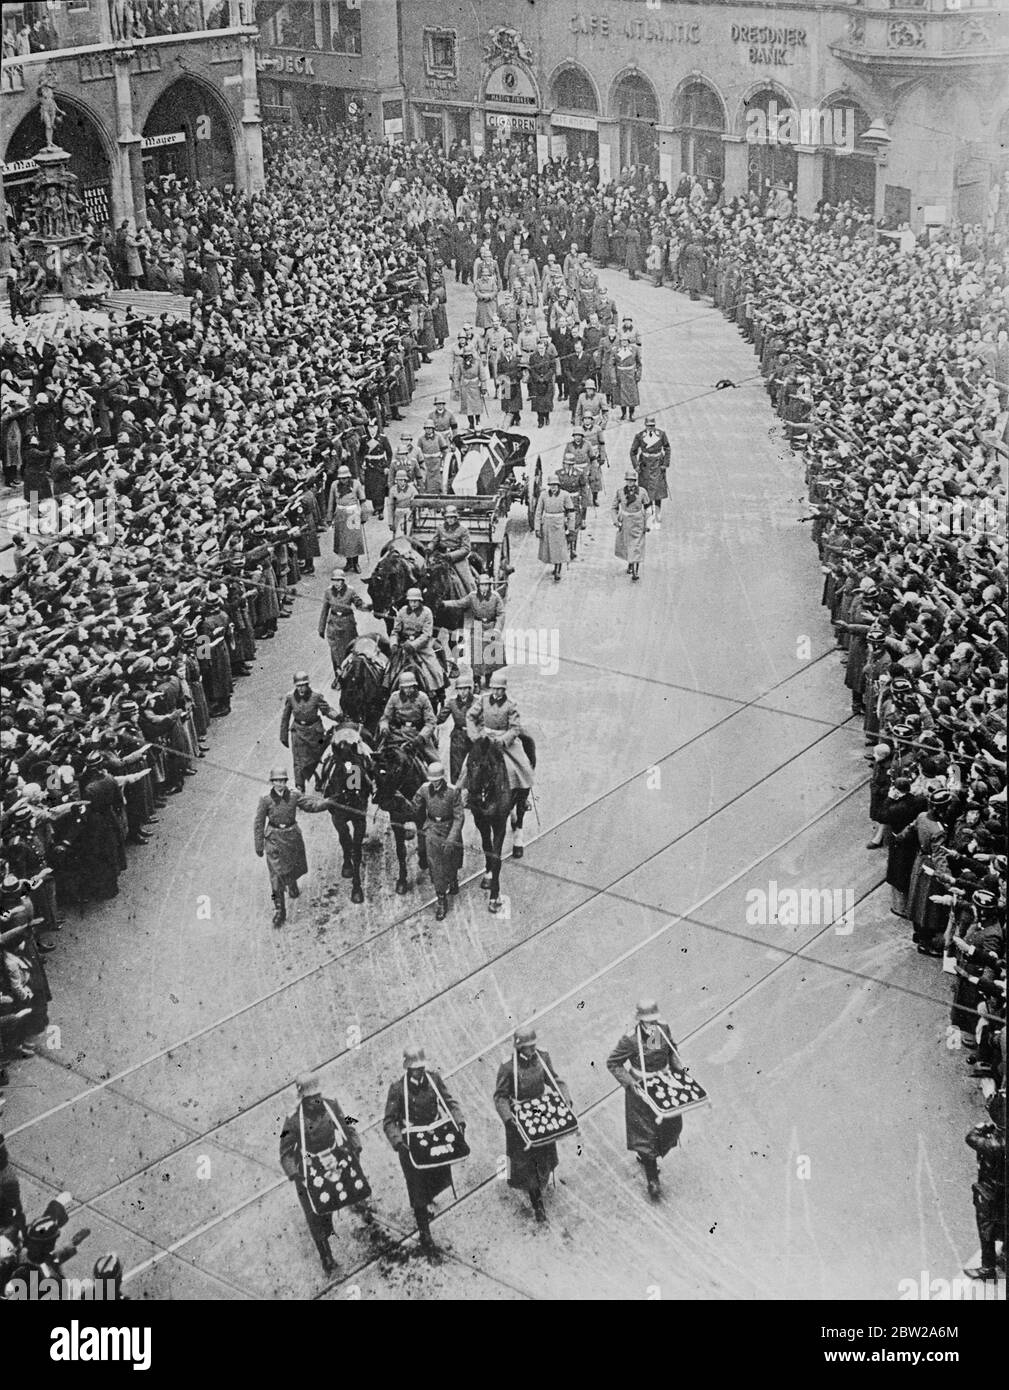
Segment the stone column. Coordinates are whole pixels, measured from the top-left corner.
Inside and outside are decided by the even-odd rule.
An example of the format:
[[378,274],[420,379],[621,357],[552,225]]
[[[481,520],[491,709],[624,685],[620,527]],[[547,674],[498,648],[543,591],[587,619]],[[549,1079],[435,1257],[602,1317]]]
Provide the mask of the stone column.
[[130,68],[135,50],[128,48],[115,48],[114,53],[114,70],[116,97],[117,142],[119,148],[118,169],[113,171],[112,202],[114,222],[117,227],[125,219],[132,219],[138,229],[147,225],[140,140],[133,127],[134,118],[130,80]]
[[674,189],[679,176],[680,154],[680,142],[678,134],[670,127],[659,127],[657,129],[659,145],[659,179],[665,182],[671,193]]
[[824,164],[824,153],[822,148],[798,146],[796,150],[797,158],[797,180],[795,194],[795,215],[805,218],[812,218],[815,214],[816,204],[822,196]]
[[265,175],[262,133],[262,124],[258,90],[256,60],[258,34],[245,33],[240,36],[241,52],[243,109],[242,122],[242,151],[236,151],[236,178],[241,191],[251,193],[262,191],[265,186]]
[[735,197],[745,197],[748,190],[747,143],[743,137],[723,135],[725,172],[724,183],[724,200],[728,201]]
[[7,219],[7,206],[2,176],[0,176],[0,275],[4,275],[11,267],[10,240]]

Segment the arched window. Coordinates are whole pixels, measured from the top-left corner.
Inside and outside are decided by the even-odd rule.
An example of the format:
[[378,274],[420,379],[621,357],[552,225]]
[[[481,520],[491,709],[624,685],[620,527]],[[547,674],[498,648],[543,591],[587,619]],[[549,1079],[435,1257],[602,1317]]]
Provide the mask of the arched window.
[[875,202],[876,165],[873,148],[862,143],[861,138],[872,122],[864,110],[841,96],[830,101],[820,114],[819,130],[813,133],[824,149],[823,201],[836,206],[848,200],[864,211],[873,212]]
[[711,178],[721,182],[724,176],[724,157],[722,136],[726,128],[725,114],[719,96],[705,83],[697,81],[690,83],[680,95],[677,111],[677,123],[680,129],[682,170],[705,179]]
[[587,75],[578,68],[565,68],[555,76],[551,87],[552,105],[563,110],[596,113],[599,108],[593,86]]
[[[55,130],[55,142],[70,153],[69,171],[78,178],[77,194],[83,199],[88,216],[98,224],[111,220],[111,175],[109,159],[99,129],[86,111],[71,101],[63,92],[58,92],[58,103],[63,116]],[[15,165],[32,160],[47,142],[37,106],[25,116],[12,133],[3,157],[6,165]],[[33,186],[32,169],[28,167],[3,179],[5,194],[19,222],[30,205]]]
[[[764,202],[775,188],[785,187],[794,198],[797,179],[797,158],[793,132],[784,139],[778,138],[778,132],[798,131],[798,116],[787,97],[772,88],[757,92],[747,100],[745,108],[745,132],[748,149],[748,189]],[[782,121],[791,110],[791,120]]]
[[613,108],[620,125],[620,161],[622,170],[633,167],[655,173],[658,168],[658,141],[656,129],[659,119],[659,107],[655,91],[650,82],[639,73],[631,73],[621,80],[614,93]]

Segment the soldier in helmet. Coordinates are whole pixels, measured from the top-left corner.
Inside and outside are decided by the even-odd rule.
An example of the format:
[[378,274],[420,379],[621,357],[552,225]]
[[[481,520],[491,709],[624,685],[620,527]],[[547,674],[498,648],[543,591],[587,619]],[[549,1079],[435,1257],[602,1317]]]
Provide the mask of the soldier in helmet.
[[274,906],[273,926],[278,929],[286,920],[286,893],[293,899],[300,895],[298,879],[308,872],[304,841],[296,820],[298,809],[313,813],[331,809],[332,801],[315,793],[288,789],[288,773],[282,768],[273,768],[270,773],[270,791],[259,799],[254,821],[254,848],[258,857],[266,857]]
[[468,622],[468,645],[475,679],[479,685],[505,663],[502,631],[505,612],[504,600],[488,572],[484,571],[477,575],[475,591],[462,597],[443,601],[443,607],[450,609],[461,609],[466,615]]
[[336,1099],[323,1097],[318,1076],[313,1073],[304,1073],[296,1082],[298,1106],[286,1119],[280,1136],[280,1162],[286,1177],[295,1183],[295,1189],[325,1274],[332,1274],[336,1267],[329,1242],[333,1234],[332,1212],[320,1213],[314,1209],[307,1188],[305,1152],[316,1154],[338,1149],[348,1149],[356,1156],[361,1155],[361,1140]]
[[574,506],[575,516],[573,525],[567,532],[570,560],[576,559],[578,532],[585,528],[587,513],[592,497],[589,479],[590,454],[585,444],[583,428],[573,430],[571,440],[565,448],[561,464],[555,475],[561,490],[569,495]]
[[461,1108],[449,1091],[441,1074],[428,1068],[424,1047],[410,1045],[403,1054],[404,1078],[391,1084],[387,1097],[383,1126],[385,1135],[398,1156],[406,1183],[409,1200],[419,1231],[421,1248],[433,1261],[439,1258],[430,1230],[430,1203],[452,1183],[450,1166],[416,1169],[410,1161],[405,1130],[407,1123],[412,1126],[432,1124],[440,1117],[442,1101],[461,1132],[465,1134],[466,1122]]
[[508,772],[510,786],[520,792],[512,819],[513,833],[513,857],[522,858],[524,843],[522,824],[533,782],[533,767],[530,755],[531,744],[524,731],[517,706],[509,696],[507,673],[499,669],[491,675],[487,690],[478,694],[469,710],[467,722],[467,732],[471,740],[486,736],[499,746]]
[[435,712],[430,700],[424,691],[420,690],[416,675],[411,671],[404,671],[399,678],[397,690],[390,695],[379,724],[379,732],[408,747],[416,756],[432,760],[437,757]]
[[319,622],[319,635],[328,641],[334,675],[332,688],[336,689],[338,685],[338,672],[357,635],[357,626],[355,610],[371,611],[372,604],[348,586],[343,569],[335,568],[332,572],[330,585],[323,598]]
[[418,587],[412,586],[406,592],[404,605],[397,610],[391,639],[392,645],[408,658],[402,664],[414,666],[421,685],[429,692],[437,692],[444,683],[444,675],[434,643],[434,621],[431,609],[425,605],[422,592]]
[[312,690],[308,673],[300,670],[293,675],[293,690],[286,696],[281,718],[280,741],[285,748],[290,748],[293,758],[295,786],[303,793],[308,779],[313,776],[326,744],[326,733],[322,720],[323,716],[335,721],[336,717],[326,700],[320,693]]
[[660,1196],[658,1160],[676,1146],[683,1123],[680,1115],[660,1121],[634,1088],[645,1074],[672,1068],[684,1070],[668,1025],[661,1022],[658,1004],[652,999],[643,999],[637,1004],[635,1028],[621,1038],[607,1059],[607,1068],[625,1090],[626,1145],[645,1170],[649,1196],[656,1201]]
[[446,701],[438,717],[439,725],[450,719],[452,724],[449,745],[449,778],[452,783],[457,783],[461,774],[470,743],[466,728],[467,713],[474,699],[474,677],[469,668],[460,666],[454,682],[454,692]]
[[93,1266],[93,1278],[97,1287],[101,1290],[100,1297],[106,1301],[130,1301],[129,1296],[122,1291],[122,1285],[124,1274],[122,1262],[118,1254],[113,1251],[100,1256]]
[[555,1081],[565,1101],[570,1105],[570,1094],[566,1083],[558,1077],[548,1053],[538,1048],[536,1029],[528,1025],[513,1034],[514,1056],[499,1067],[493,1098],[495,1107],[505,1127],[509,1187],[527,1190],[536,1221],[542,1223],[547,1219],[543,1201],[543,1190],[558,1162],[556,1143],[526,1148],[513,1117],[512,1102],[541,1098],[551,1081]]
[[436,920],[443,920],[447,912],[449,894],[456,895],[459,891],[458,873],[463,858],[462,833],[464,814],[460,791],[446,780],[444,766],[439,762],[431,762],[427,769],[427,781],[421,785],[413,799],[412,809],[424,839],[430,874],[437,898]]

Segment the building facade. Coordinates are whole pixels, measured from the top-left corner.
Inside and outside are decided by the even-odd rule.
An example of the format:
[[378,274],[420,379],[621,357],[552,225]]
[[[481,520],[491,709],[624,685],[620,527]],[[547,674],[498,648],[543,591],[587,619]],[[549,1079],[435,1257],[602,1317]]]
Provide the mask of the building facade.
[[325,129],[330,124],[349,124],[374,137],[399,136],[403,129],[403,91],[400,80],[399,0],[289,0],[283,4],[259,4],[260,38],[259,66],[260,94],[264,115],[268,120],[297,124],[308,119]]
[[156,0],[68,0],[60,4],[3,4],[4,48],[0,84],[4,196],[17,218],[31,184],[33,157],[46,142],[39,111],[40,83],[52,84],[60,114],[54,141],[71,154],[69,169],[77,176],[86,209],[98,221],[146,223],[144,184],[149,175],[173,171],[209,184],[255,191],[263,185],[263,161],[256,64],[257,30],[253,0],[188,0],[171,8]]
[[604,181],[636,166],[673,183],[683,171],[722,180],[728,196],[785,184],[806,216],[820,200],[854,199],[880,216],[913,225],[950,220],[985,222],[1009,163],[1009,14],[990,0],[725,0],[546,0],[497,0],[464,6],[455,0],[401,0],[401,33],[406,137],[449,144],[465,138],[477,151],[498,140],[520,140],[536,147],[541,157],[581,153],[598,160]]

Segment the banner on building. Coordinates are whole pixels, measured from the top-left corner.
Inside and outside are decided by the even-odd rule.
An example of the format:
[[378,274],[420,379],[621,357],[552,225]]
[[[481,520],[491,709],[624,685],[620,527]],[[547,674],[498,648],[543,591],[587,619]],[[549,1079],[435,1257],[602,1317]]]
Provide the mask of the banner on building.
[[551,116],[551,123],[554,127],[594,132],[598,131],[598,118],[594,116],[584,116],[568,114],[563,112],[554,112]]

